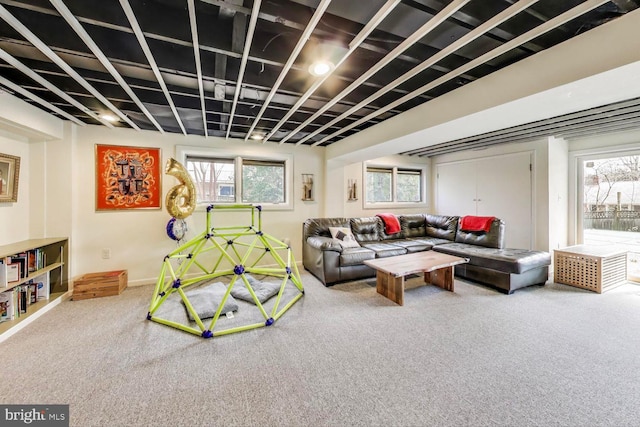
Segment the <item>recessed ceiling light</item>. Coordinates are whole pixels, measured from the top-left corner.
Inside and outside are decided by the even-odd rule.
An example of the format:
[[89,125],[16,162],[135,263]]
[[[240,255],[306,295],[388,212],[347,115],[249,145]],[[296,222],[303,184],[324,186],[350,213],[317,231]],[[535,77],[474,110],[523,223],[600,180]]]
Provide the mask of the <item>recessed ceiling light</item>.
[[250,138],[253,140],[263,140],[265,136],[264,134],[260,133],[253,133]]
[[309,70],[310,73],[315,76],[321,76],[326,74],[331,71],[334,65],[330,62],[326,61],[316,61],[310,65]]
[[103,119],[109,122],[117,122],[118,120],[115,116],[107,114],[102,114],[104,115],[99,116]]

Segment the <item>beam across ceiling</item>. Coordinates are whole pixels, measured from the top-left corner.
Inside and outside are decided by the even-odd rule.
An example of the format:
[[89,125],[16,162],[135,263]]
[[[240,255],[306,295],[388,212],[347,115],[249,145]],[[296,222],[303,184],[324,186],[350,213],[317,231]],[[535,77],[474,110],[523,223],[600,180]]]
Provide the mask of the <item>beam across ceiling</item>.
[[198,84],[198,88],[200,96],[201,110],[205,137],[208,137],[208,130],[206,114],[206,109],[201,62],[200,53],[200,48],[195,6],[194,0],[187,0],[188,4],[189,17],[192,39],[196,69]]
[[395,108],[409,101],[419,95],[423,94],[480,65],[507,52],[512,49],[558,27],[567,22],[594,9],[607,2],[609,0],[589,0],[549,20],[527,32],[504,44],[488,52],[427,84],[426,84],[406,95],[382,108],[381,108],[334,133],[323,138],[318,144],[326,142],[344,133],[393,108]]
[[155,127],[159,132],[164,133],[163,129],[158,123],[124,79],[121,75],[115,68],[110,61],[76,18],[61,0],[49,0],[60,14],[83,41],[105,68],[120,85]]
[[[107,108],[131,125],[135,130],[140,128],[134,123],[100,93],[54,52],[31,31],[12,15],[5,7],[0,5],[0,16],[19,33],[33,45],[37,48],[54,63],[62,69],[72,78],[90,93],[103,103]],[[113,125],[99,115],[95,114],[92,117],[99,119],[97,120],[107,126]]]
[[[388,0],[378,11],[356,36],[352,39],[348,46],[348,50],[327,74],[316,79],[310,87],[291,108],[280,121],[276,126],[284,122],[289,120],[292,115],[301,108],[301,107],[331,75],[333,75],[335,70],[339,68],[347,59],[364,41],[370,34],[389,14],[399,4],[399,0]],[[279,141],[282,145],[286,140],[287,136]],[[266,137],[262,142],[266,142]]]
[[[464,47],[501,24],[539,1],[540,0],[521,0],[490,19],[434,55],[424,62],[391,82],[384,87],[360,102],[331,121],[298,141],[297,145],[301,144],[347,117],[355,113],[390,91],[424,71],[454,52]],[[318,145],[322,142],[322,140],[311,145]]]
[[[322,115],[326,111],[379,71],[409,48],[435,29],[439,25],[470,1],[471,0],[454,0],[403,41],[374,66],[368,70],[303,123],[305,126]],[[282,138],[282,143],[301,130],[300,126],[288,134],[288,137]],[[283,119],[279,124],[274,127],[270,132],[270,136],[285,123]]]
[[313,32],[321,18],[330,4],[331,0],[322,0],[316,9],[305,29],[302,33],[299,39],[272,87],[260,110],[256,116],[245,137],[245,141],[251,137],[253,131],[269,105],[292,66]]
[[0,85],[2,85],[9,89],[21,94],[48,109],[67,119],[72,121],[77,124],[82,126],[86,126],[86,124],[80,120],[41,98],[29,91],[0,76]]
[[77,108],[92,118],[104,124],[109,128],[113,128],[113,125],[109,122],[101,118],[93,111],[47,80],[27,66],[5,51],[4,49],[0,48],[0,58],[2,59],[39,84],[62,99],[66,100],[71,105]]
[[183,134],[187,134],[186,130],[180,117],[160,71],[139,24],[128,0],[119,0],[122,8],[125,13],[135,35],[155,76],[158,83],[160,85],[172,112]]
[[245,45],[241,61],[239,73],[236,84],[232,106],[225,138],[229,138],[235,112],[242,87],[242,83],[251,46],[258,17],[258,13],[261,5],[261,0],[254,0],[249,26],[246,37]]

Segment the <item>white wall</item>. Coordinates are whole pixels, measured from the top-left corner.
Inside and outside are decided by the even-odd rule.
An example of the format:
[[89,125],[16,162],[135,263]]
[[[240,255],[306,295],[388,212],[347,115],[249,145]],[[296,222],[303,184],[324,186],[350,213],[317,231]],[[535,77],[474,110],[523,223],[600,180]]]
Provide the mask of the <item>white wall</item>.
[[549,195],[549,249],[563,248],[568,246],[568,230],[569,224],[568,220],[569,216],[568,207],[569,181],[569,168],[568,143],[561,139],[551,138],[549,145],[548,157],[549,171],[548,193]]
[[[163,170],[167,159],[175,156],[175,145],[232,149],[239,155],[253,154],[258,155],[276,152],[293,154],[294,160],[294,210],[262,211],[262,228],[264,232],[281,239],[289,238],[296,261],[301,262],[301,241],[302,223],[307,218],[321,216],[320,201],[302,202],[302,173],[315,174],[318,195],[324,191],[321,184],[324,180],[322,148],[297,147],[230,140],[173,134],[160,134],[154,131],[137,131],[126,129],[111,130],[100,126],[77,127],[73,151],[74,163],[73,213],[74,217],[71,251],[74,260],[72,277],[89,272],[122,269],[128,269],[131,283],[146,283],[155,281],[165,255],[176,248],[176,243],[167,237],[165,229],[170,216],[164,208],[164,195],[161,210],[95,211],[95,144],[123,145],[146,147],[157,147],[161,149]],[[213,215],[214,226],[249,225],[250,217],[243,217],[239,220],[237,212],[217,211]],[[205,230],[205,210],[198,210],[187,220],[190,230],[187,238],[195,236]],[[163,175],[162,186],[163,195],[178,182],[173,176]],[[102,248],[111,249],[111,259],[102,259]]]
[[11,203],[0,202],[0,246],[22,240],[28,239],[30,235],[30,216],[31,210],[30,205],[29,190],[31,182],[30,177],[30,157],[29,142],[22,137],[4,132],[0,134],[0,153],[20,157],[20,165],[17,202]]
[[[327,187],[331,190],[327,195],[327,199],[334,206],[340,207],[341,211],[336,215],[325,215],[329,216],[360,217],[374,216],[378,213],[387,212],[393,212],[397,214],[422,213],[430,212],[430,208],[431,178],[429,168],[431,163],[430,159],[425,158],[402,156],[389,156],[369,160],[371,164],[378,166],[414,166],[422,167],[427,166],[427,175],[426,179],[427,195],[427,203],[414,205],[405,207],[365,207],[364,186],[364,163],[360,162],[349,164],[333,170],[330,174],[336,181]],[[348,183],[350,179],[355,179],[357,182],[358,201],[348,201]]]
[[[523,143],[506,144],[487,148],[481,151],[468,151],[432,157],[432,181],[435,182],[435,173],[438,164],[496,156],[511,153],[526,152],[533,152],[533,211],[530,231],[534,237],[533,249],[548,251],[550,247],[549,236],[549,173],[548,168],[549,146],[550,142],[546,139]],[[450,197],[457,197],[453,193]]]

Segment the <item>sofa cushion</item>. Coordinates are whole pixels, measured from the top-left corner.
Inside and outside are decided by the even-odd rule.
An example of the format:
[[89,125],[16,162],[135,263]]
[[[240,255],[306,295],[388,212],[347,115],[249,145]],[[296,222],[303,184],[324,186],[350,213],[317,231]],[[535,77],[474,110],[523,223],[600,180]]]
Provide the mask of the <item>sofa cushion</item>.
[[469,258],[469,264],[491,269],[507,273],[523,273],[529,270],[550,265],[551,261],[551,257],[548,252],[528,250],[526,249],[506,249],[490,248],[462,243],[449,243],[436,246],[433,250],[439,252],[461,257]]
[[362,246],[375,252],[376,258],[380,258],[393,256],[406,254],[407,250],[402,247],[387,243],[362,243]]
[[312,219],[307,219],[303,224],[303,235],[305,238],[311,236],[318,236],[331,237],[329,227],[349,227],[350,223],[348,218],[314,218]]
[[438,245],[442,244],[453,243],[449,240],[440,238],[432,237],[422,237],[418,238],[414,238],[408,239],[413,241],[418,242],[421,244],[428,245],[432,247]]
[[417,237],[421,237],[426,235],[426,222],[424,214],[411,214],[409,215],[402,215],[398,217],[401,227],[402,233],[402,237],[406,238]]
[[307,238],[306,242],[310,247],[321,250],[328,250],[340,252],[342,251],[342,246],[335,240],[329,237],[319,236],[311,236]]
[[375,258],[377,256],[373,250],[361,247],[356,248],[345,248],[342,252],[340,256],[340,266],[346,266],[359,265],[363,264],[365,260],[370,260]]
[[371,217],[353,218],[350,221],[351,229],[357,241],[361,243],[364,242],[373,242],[380,241],[383,228],[382,220],[376,216]]
[[434,246],[426,242],[421,240],[415,239],[403,239],[401,240],[393,240],[385,241],[386,244],[390,244],[404,248],[409,253],[419,252],[429,250]]
[[348,227],[329,227],[330,232],[333,239],[343,248],[354,248],[360,246],[353,235],[351,229]]
[[504,248],[504,235],[505,225],[503,221],[497,218],[493,220],[493,221],[489,232],[479,231],[481,232],[473,231],[467,231],[461,230],[461,224],[459,224],[455,238],[455,242],[460,243],[464,243],[486,247],[493,248]]
[[450,216],[425,214],[426,227],[425,236],[434,237],[450,241],[454,241],[458,227],[459,217],[457,216]]

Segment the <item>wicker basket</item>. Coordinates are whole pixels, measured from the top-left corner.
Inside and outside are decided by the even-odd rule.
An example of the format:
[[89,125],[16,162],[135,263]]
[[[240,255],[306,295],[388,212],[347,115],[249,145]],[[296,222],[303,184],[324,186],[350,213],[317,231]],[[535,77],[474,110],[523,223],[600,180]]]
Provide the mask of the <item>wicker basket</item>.
[[627,279],[627,252],[621,250],[595,246],[578,245],[554,251],[554,282],[565,284],[601,293],[625,283]]

